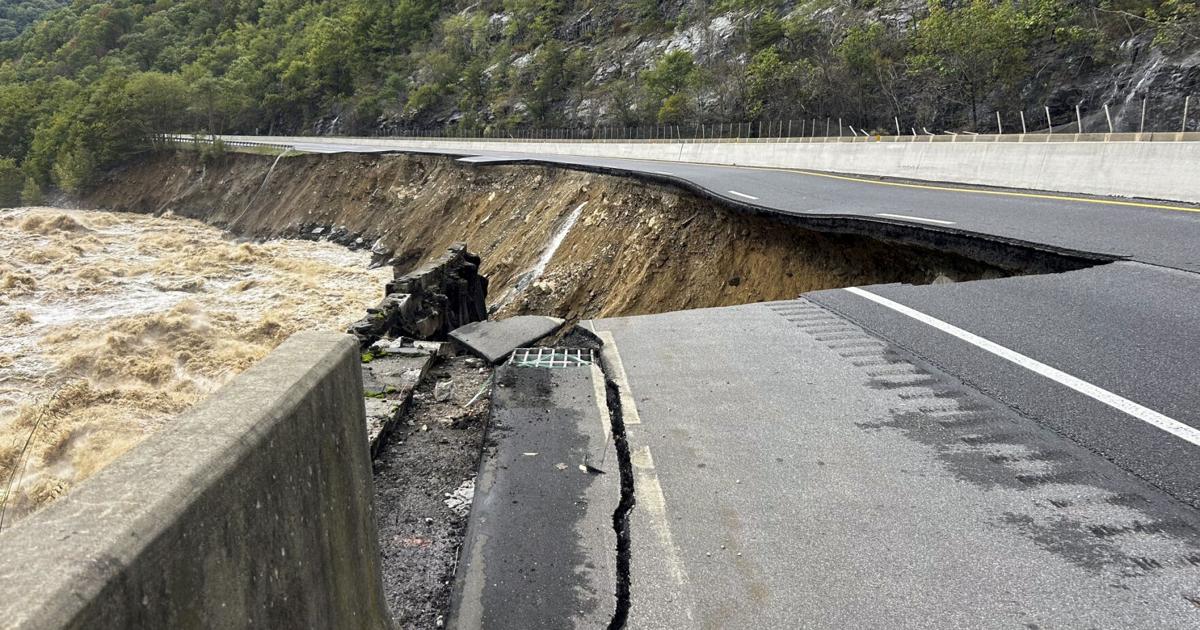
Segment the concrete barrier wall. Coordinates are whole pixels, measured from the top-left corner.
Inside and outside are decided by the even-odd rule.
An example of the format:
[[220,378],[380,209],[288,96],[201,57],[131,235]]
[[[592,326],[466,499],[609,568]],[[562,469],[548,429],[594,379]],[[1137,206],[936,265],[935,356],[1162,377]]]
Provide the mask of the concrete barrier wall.
[[61,499],[0,535],[0,627],[29,629],[84,628],[312,628],[383,629],[391,626],[382,593],[357,341],[352,336],[306,333],[291,338],[264,360]]
[[[1165,142],[1161,141],[1072,142],[1047,139],[1073,139],[1072,135],[1049,136],[1008,136],[997,137],[1004,141],[910,142],[795,142],[761,141],[747,142],[582,142],[435,140],[368,138],[354,140],[370,145],[427,151],[487,151],[629,158],[808,170],[1108,196],[1150,198],[1200,204],[1200,141]],[[275,142],[337,143],[341,138],[269,138]],[[249,136],[237,136],[238,140],[255,140]]]

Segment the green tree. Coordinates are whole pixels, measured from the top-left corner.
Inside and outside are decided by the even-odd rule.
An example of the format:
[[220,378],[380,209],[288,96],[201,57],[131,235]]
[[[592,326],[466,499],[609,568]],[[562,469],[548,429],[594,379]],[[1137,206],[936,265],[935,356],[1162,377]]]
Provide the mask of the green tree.
[[7,207],[14,207],[21,204],[21,191],[24,181],[24,175],[13,158],[0,158],[0,208]]
[[815,70],[807,60],[784,62],[776,48],[772,47],[758,53],[747,67],[747,114],[752,118],[782,119],[789,118],[792,113],[805,110],[813,97],[813,90]]
[[147,140],[155,134],[186,131],[178,126],[184,121],[191,94],[189,87],[179,75],[151,72],[137,73],[127,82],[121,95],[122,114],[141,139]]
[[854,109],[851,113],[861,120],[878,119],[886,114],[899,115],[899,94],[905,50],[903,41],[898,38],[898,34],[878,22],[866,26],[858,25],[851,28],[837,47],[835,53],[840,66],[845,72],[844,82],[853,97]]
[[35,206],[42,205],[44,201],[43,191],[34,179],[30,177],[26,177],[21,192],[21,204],[27,206]]
[[688,101],[691,89],[695,86],[700,76],[692,53],[685,50],[677,50],[668,53],[659,59],[653,67],[642,72],[640,77],[648,100],[646,109],[654,113],[659,122],[682,122],[682,118],[690,112]]
[[991,3],[987,0],[974,0],[959,8],[948,8],[932,0],[929,15],[918,23],[913,42],[913,52],[908,58],[913,76],[926,81],[930,89],[940,90],[944,88],[949,96],[969,108],[972,125],[978,128],[980,104],[996,89],[1010,89],[1029,72],[1026,49],[1027,41],[1023,14],[1010,2]]

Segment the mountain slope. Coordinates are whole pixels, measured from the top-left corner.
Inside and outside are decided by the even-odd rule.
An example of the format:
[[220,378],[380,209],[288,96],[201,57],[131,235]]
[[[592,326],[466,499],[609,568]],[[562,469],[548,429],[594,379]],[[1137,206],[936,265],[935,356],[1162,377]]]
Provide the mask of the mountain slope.
[[429,0],[183,0],[178,2],[110,0],[75,4],[0,46],[0,153],[16,160],[39,187],[85,188],[95,172],[142,148],[151,132],[202,129],[221,132],[398,133],[418,127],[501,134],[521,127],[681,124],[840,119],[863,130],[994,130],[998,110],[1010,131],[1024,112],[1031,128],[1044,128],[1046,106],[1056,126],[1072,121],[1078,103],[1091,129],[1105,124],[1102,104],[1109,103],[1118,126],[1138,125],[1143,95],[1150,97],[1146,119],[1151,129],[1179,125],[1184,94],[1200,91],[1200,13],[1194,0],[954,0],[926,2],[911,0],[615,0],[495,0],[440,2]]
[[0,4],[0,41],[10,40],[16,37],[29,26],[47,14],[65,5],[65,0],[2,0]]

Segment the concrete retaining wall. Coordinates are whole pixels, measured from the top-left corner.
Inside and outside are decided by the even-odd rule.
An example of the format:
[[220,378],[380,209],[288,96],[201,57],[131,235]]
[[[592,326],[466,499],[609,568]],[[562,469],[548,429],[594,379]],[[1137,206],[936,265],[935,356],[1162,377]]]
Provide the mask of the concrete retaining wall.
[[[1105,141],[1101,134],[1092,142],[1072,134],[992,136],[979,140],[946,141],[900,140],[841,142],[790,142],[768,141],[741,142],[571,142],[451,140],[355,139],[364,144],[430,151],[491,151],[630,158],[809,170],[1108,196],[1145,198],[1200,203],[1200,141]],[[275,142],[339,142],[338,138],[270,138]],[[239,135],[238,140],[254,140]]]
[[260,363],[58,501],[0,535],[0,627],[30,629],[79,628],[391,628],[381,586],[357,342],[351,335],[297,334]]

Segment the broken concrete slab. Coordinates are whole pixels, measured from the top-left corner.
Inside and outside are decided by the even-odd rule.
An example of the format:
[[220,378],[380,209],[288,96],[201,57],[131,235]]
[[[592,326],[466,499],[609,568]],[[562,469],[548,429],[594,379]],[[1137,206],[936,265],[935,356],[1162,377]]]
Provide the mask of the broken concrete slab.
[[425,376],[434,360],[434,356],[427,352],[415,356],[390,354],[375,358],[362,365],[363,381],[363,393],[366,400],[367,431],[372,458],[379,453],[387,436],[393,429],[401,417],[405,415],[411,402],[413,391]]
[[595,629],[608,627],[617,608],[617,537],[612,517],[621,500],[621,487],[605,398],[603,375],[595,365],[550,369],[507,364],[497,369],[490,434],[496,445],[485,452],[478,477],[452,598],[447,627],[463,630],[524,630],[531,628]]
[[474,322],[450,332],[450,337],[469,351],[487,360],[493,364],[497,364],[518,348],[530,345],[540,339],[556,332],[562,327],[565,321],[559,318],[542,316],[518,316],[502,320]]

